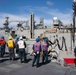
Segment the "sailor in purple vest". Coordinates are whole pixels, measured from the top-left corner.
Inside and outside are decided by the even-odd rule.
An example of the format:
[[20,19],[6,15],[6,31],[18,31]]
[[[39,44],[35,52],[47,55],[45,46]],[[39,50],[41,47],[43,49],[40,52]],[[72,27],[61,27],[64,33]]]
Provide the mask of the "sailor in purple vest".
[[36,41],[33,46],[34,57],[33,61],[32,66],[33,67],[36,61],[36,67],[40,66],[39,65],[40,56],[41,48],[40,39],[38,38],[36,38]]
[[47,44],[48,40],[47,38],[44,38],[44,40],[41,46],[42,46],[43,55],[42,62],[43,64],[48,62],[48,42]]

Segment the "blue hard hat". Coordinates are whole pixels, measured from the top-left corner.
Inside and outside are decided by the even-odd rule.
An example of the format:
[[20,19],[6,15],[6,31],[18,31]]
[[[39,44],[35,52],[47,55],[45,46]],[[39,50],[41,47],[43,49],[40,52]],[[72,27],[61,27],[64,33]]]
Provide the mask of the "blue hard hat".
[[0,37],[4,39],[4,36],[2,36]]
[[44,38],[44,41],[47,42],[49,40],[46,38]]
[[39,42],[41,40],[38,38],[36,38],[36,42]]
[[16,39],[19,39],[19,36],[16,36]]

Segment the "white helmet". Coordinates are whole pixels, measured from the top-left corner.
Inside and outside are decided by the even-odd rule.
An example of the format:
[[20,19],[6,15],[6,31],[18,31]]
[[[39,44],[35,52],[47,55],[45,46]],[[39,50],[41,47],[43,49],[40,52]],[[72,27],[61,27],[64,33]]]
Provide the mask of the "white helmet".
[[19,40],[22,40],[24,38],[20,37]]

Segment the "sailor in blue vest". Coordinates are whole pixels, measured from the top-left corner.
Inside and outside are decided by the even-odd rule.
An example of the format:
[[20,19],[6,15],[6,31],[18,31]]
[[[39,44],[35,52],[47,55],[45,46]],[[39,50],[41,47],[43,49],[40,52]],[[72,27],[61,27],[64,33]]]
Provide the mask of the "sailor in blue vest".
[[33,46],[34,57],[33,61],[32,66],[33,67],[36,61],[36,67],[39,67],[39,63],[40,57],[41,48],[40,39],[38,38],[36,38],[36,41]]
[[41,46],[42,46],[43,55],[42,60],[42,62],[43,64],[48,62],[48,42],[47,44],[48,40],[47,38],[44,38],[44,40]]
[[17,55],[18,53],[19,55],[19,50],[17,44],[19,40],[19,36],[16,36],[15,45]]

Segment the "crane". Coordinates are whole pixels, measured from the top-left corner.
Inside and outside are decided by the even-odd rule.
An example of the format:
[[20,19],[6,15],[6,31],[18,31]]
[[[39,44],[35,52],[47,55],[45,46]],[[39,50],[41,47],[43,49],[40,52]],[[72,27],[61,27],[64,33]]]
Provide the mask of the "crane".
[[25,21],[19,20],[10,20],[9,22],[9,17],[5,17],[6,19],[4,23],[3,24],[7,30],[7,28],[10,28],[8,27],[9,23],[16,22],[18,22],[17,26],[20,27],[21,27],[23,23],[26,23],[27,26],[28,22],[28,21],[23,20]]
[[9,22],[9,23],[14,22],[18,22],[17,27],[21,27],[22,25],[22,24],[26,23],[26,25],[28,25],[28,21],[24,21],[18,20],[12,20],[10,21]]

